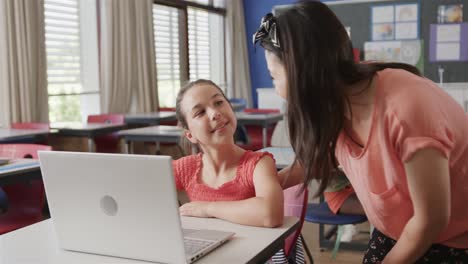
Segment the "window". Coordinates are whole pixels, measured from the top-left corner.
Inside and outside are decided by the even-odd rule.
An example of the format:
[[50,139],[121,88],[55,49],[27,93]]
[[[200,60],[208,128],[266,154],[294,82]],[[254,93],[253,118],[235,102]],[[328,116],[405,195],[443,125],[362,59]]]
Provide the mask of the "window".
[[177,8],[154,4],[153,7],[153,19],[155,51],[157,70],[158,87],[159,105],[162,107],[171,107],[175,106],[175,99],[181,84],[180,68],[180,64],[179,29],[179,11]]
[[208,12],[204,10],[192,8],[188,8],[188,27],[189,49],[189,66],[190,80],[194,80],[202,78],[205,79],[210,79],[211,74],[210,67],[210,30],[209,25]]
[[[224,10],[211,6],[209,0],[189,1],[172,1],[172,6],[167,6],[167,1],[161,1],[155,0],[153,7],[153,15],[155,46],[155,55],[158,83],[159,107],[174,107],[177,93],[181,85],[187,80],[210,79],[224,88],[225,84],[224,23]],[[221,6],[221,0],[215,2]]]
[[49,117],[51,122],[68,121],[80,121],[80,105],[79,98],[75,95],[66,95],[64,94],[78,93],[81,89],[81,74],[80,47],[79,10],[78,1],[63,1],[45,0],[45,19],[46,41],[49,106]]
[[[49,103],[49,118],[51,123],[82,122],[89,112],[96,112],[99,108],[98,88],[97,35],[92,34],[97,32],[96,21],[95,5],[80,5],[81,0],[44,0],[45,30]],[[85,24],[80,21],[87,21]]]

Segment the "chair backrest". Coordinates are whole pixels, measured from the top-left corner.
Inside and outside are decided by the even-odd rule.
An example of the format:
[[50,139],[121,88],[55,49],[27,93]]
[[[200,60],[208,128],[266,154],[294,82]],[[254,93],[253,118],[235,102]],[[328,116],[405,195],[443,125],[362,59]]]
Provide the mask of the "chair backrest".
[[262,113],[266,114],[271,113],[280,113],[280,109],[264,108],[246,108],[245,107],[244,112],[249,113]]
[[124,115],[122,114],[101,114],[99,115],[88,115],[87,120],[88,123],[100,123],[119,124],[124,124]]
[[41,150],[52,150],[51,146],[35,144],[0,144],[0,156],[10,158],[29,158],[38,159],[38,157],[37,152]]
[[295,244],[297,240],[301,233],[307,209],[308,199],[308,189],[306,188],[302,191],[303,185],[299,184],[286,189],[283,191],[284,197],[284,216],[294,216],[300,218],[300,223],[298,229],[291,235],[285,240],[285,244],[284,249],[286,255],[288,255]]
[[11,128],[16,129],[42,129],[46,130],[51,128],[50,127],[49,123],[28,122],[22,122],[24,123],[13,123],[11,124]]
[[175,112],[176,110],[176,108],[174,107],[160,107],[158,111],[171,112]]
[[[176,120],[170,120],[168,121],[160,121],[159,124],[161,125],[172,126],[176,126],[178,125],[178,121]],[[175,108],[171,107],[160,107],[158,111],[171,112],[175,112],[176,110]]]
[[[95,151],[103,153],[119,153],[120,151],[119,143],[120,139],[116,131],[115,133],[101,135],[94,137],[95,147]],[[116,124],[124,124],[124,120],[125,118],[123,114],[101,114],[97,115],[88,115],[87,120],[88,123],[95,123]]]

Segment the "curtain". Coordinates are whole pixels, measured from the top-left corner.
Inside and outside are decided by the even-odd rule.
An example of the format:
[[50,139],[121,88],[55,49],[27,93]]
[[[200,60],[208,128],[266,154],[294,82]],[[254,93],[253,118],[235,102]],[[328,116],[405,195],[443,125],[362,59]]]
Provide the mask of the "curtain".
[[146,0],[130,1],[126,0],[102,0],[100,11],[100,67],[101,109],[103,113],[126,113],[133,109],[139,112],[155,111],[158,107],[158,102],[156,72],[152,18],[152,0]]
[[249,63],[248,58],[247,43],[251,43],[246,40],[245,20],[244,17],[243,0],[228,0],[226,3],[227,16],[226,14],[226,41],[227,45],[226,56],[227,73],[228,93],[228,98],[242,98],[246,99],[248,107],[252,107],[252,91],[250,77]]
[[0,125],[7,126],[13,122],[48,122],[47,64],[46,62],[45,39],[44,16],[44,4],[43,0],[2,0],[0,3]]

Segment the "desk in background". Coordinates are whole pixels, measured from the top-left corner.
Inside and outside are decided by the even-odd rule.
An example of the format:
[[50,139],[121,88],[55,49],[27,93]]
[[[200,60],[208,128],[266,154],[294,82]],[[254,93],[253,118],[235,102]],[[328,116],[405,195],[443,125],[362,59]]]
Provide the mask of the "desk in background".
[[33,129],[18,129],[4,128],[0,128],[0,143],[6,144],[7,143],[34,143],[42,141],[47,137],[50,132],[49,130]]
[[157,152],[161,151],[160,150],[160,143],[178,143],[183,133],[183,129],[175,126],[152,126],[146,127],[119,131],[118,135],[124,139],[125,143],[125,153],[133,153],[132,142],[155,142]]
[[116,124],[94,123],[89,123],[87,124],[81,124],[77,125],[63,126],[53,127],[53,129],[56,129],[58,135],[66,136],[87,137],[88,141],[88,151],[93,152],[95,148],[94,139],[97,136],[101,135],[115,132],[120,130],[124,128],[126,124]]
[[266,148],[267,146],[267,130],[269,125],[277,123],[279,121],[283,120],[283,113],[270,113],[266,114],[252,113],[239,112],[235,112],[237,119],[237,126],[248,125],[257,125],[262,126],[262,137],[263,147]]
[[125,115],[125,123],[131,125],[137,124],[142,125],[159,125],[160,122],[165,121],[175,121],[176,119],[176,113],[174,112],[170,112],[162,111],[160,112],[141,113],[133,114],[129,114]]
[[[197,264],[212,263],[264,263],[275,253],[283,247],[285,238],[296,230],[299,225],[298,219],[294,217],[285,217],[283,226],[279,228],[264,228],[241,225],[232,223],[218,219],[212,218],[181,217],[182,224],[184,228],[195,229],[211,229],[231,231],[237,234],[228,242],[202,258],[196,262]],[[0,263],[29,263],[54,264],[59,263],[78,264],[115,264],[124,263],[128,264],[145,263],[150,263],[129,259],[117,258],[99,255],[67,251],[59,248],[52,219],[48,219],[36,224],[0,236]]]
[[36,179],[41,179],[42,176],[40,168],[39,161],[31,159],[12,159],[13,163],[0,166],[0,186],[8,185],[12,183],[25,182]]

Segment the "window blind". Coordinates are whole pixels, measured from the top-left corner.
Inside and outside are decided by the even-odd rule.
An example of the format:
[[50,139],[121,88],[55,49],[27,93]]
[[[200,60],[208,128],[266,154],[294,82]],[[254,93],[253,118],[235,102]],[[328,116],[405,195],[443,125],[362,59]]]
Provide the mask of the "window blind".
[[77,0],[45,0],[44,4],[45,16],[45,32],[47,60],[47,71],[49,87],[49,94],[80,92],[81,85],[80,40],[79,13],[79,5]]
[[177,8],[154,4],[153,7],[153,21],[154,33],[155,53],[157,69],[158,89],[160,107],[175,107],[175,99],[180,86],[180,69],[179,24],[179,11]]
[[189,66],[190,80],[195,80],[201,78],[206,79],[210,79],[211,75],[210,60],[210,36],[209,13],[204,10],[192,8],[188,8],[188,28],[189,50]]

